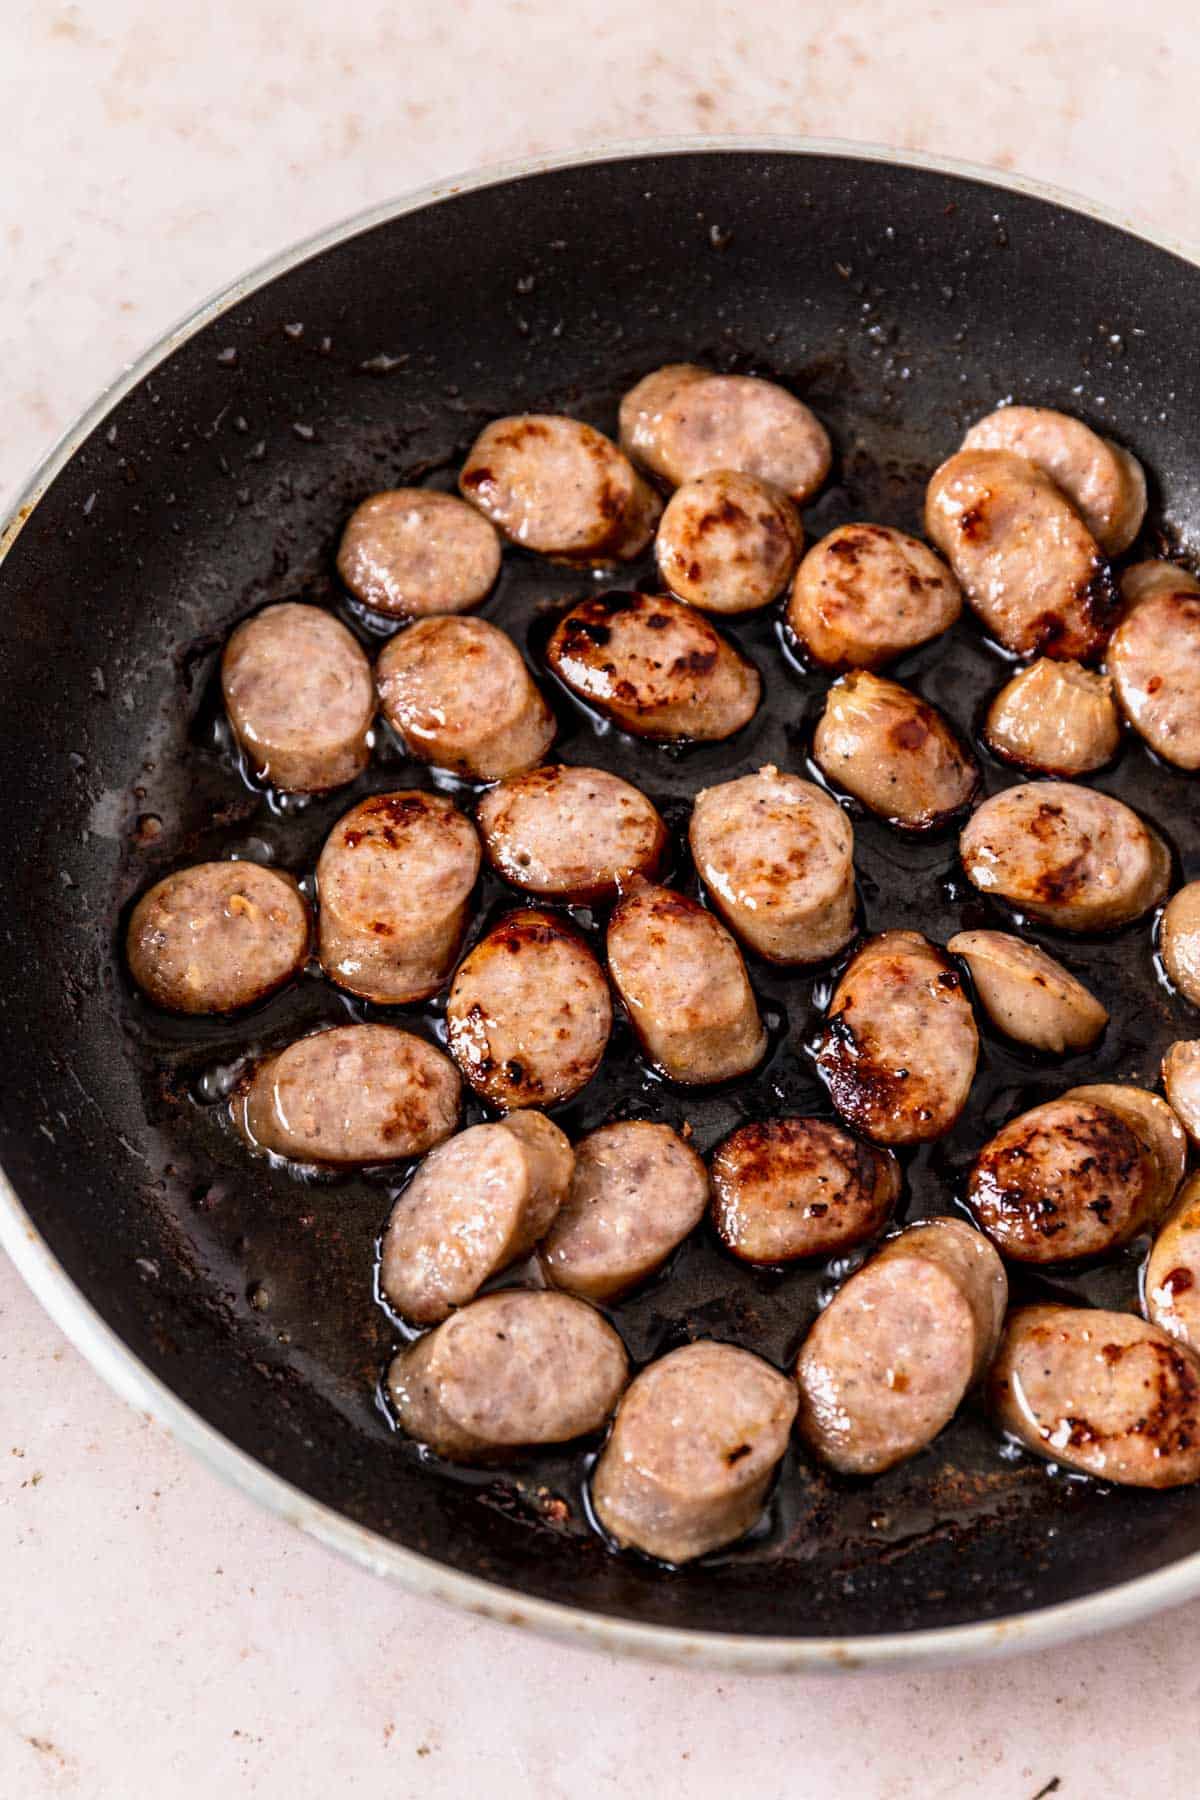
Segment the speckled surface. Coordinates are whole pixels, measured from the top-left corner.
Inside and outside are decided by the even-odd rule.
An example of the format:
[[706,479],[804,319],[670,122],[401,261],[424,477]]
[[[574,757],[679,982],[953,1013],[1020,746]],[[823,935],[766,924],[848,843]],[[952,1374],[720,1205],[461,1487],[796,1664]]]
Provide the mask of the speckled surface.
[[[1195,1791],[1190,1726],[1200,1692],[1200,1606],[1083,1646],[980,1669],[909,1676],[753,1680],[649,1668],[538,1643],[410,1598],[345,1565],[221,1487],[155,1428],[116,1401],[51,1326],[8,1265],[0,1262],[0,1791],[4,1796],[313,1795],[604,1794],[651,1783],[665,1794],[952,1796],[1030,1800],[1041,1791],[1104,1800],[1144,1789],[1169,1800]],[[0,24],[2,244],[0,335],[9,397],[0,439],[0,496],[10,496],[32,462],[100,385],[196,299],[292,239],[387,195],[476,163],[633,135],[760,130],[855,136],[968,157],[1070,185],[1169,233],[1196,231],[1194,92],[1200,53],[1165,0],[1131,11],[1111,3],[910,9],[845,0],[835,20],[769,0],[749,11],[684,0],[666,13],[624,0],[445,6],[231,2],[52,4],[6,6]]]

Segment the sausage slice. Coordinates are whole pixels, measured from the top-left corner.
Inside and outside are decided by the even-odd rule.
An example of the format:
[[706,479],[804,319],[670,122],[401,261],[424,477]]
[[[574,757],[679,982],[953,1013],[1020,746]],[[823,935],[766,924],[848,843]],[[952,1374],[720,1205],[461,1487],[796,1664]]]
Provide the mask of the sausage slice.
[[429,489],[400,488],[373,495],[359,505],[344,528],[337,559],[338,574],[356,599],[376,612],[401,619],[459,613],[481,602],[496,581],[501,565],[501,544],[493,525],[475,509],[455,496]]
[[737,614],[758,609],[777,598],[791,579],[803,542],[803,529],[794,505],[784,494],[751,476],[730,470],[716,470],[679,486],[663,513],[655,546],[659,574],[666,587],[683,600],[707,612]]
[[745,1262],[775,1264],[809,1257],[830,1255],[869,1241],[883,1230],[901,1190],[899,1167],[891,1153],[860,1142],[834,1124],[809,1118],[786,1118],[741,1126],[722,1141],[713,1155],[711,1167],[713,1221],[725,1246]]
[[311,927],[308,905],[292,877],[248,861],[202,863],[166,876],[143,895],[132,912],[126,936],[127,957],[132,978],[153,1003],[170,1011],[192,1014],[233,1012],[268,997],[301,972],[309,955]]
[[1130,608],[1110,640],[1106,662],[1124,712],[1138,734],[1167,762],[1189,771],[1200,769],[1200,582],[1165,562],[1137,565],[1122,578],[1121,591]]
[[971,802],[979,784],[979,767],[938,710],[901,685],[860,669],[841,677],[830,687],[814,736],[813,753],[818,766],[834,782],[890,823],[914,832],[934,829]]
[[593,1478],[592,1499],[599,1524],[623,1548],[632,1547],[667,1563],[682,1564],[742,1537],[760,1517],[772,1477],[785,1452],[797,1405],[795,1388],[783,1375],[753,1354],[729,1344],[692,1342],[653,1362],[636,1377],[622,1401]]
[[947,951],[966,960],[977,995],[989,1019],[1005,1035],[1032,1048],[1059,1055],[1088,1048],[1097,1040],[1108,1022],[1107,1010],[1073,974],[1039,947],[1002,931],[978,930],[959,933],[948,941]]
[[809,500],[824,482],[832,460],[828,434],[809,408],[779,385],[754,377],[718,375],[686,363],[653,371],[623,397],[620,409],[621,445],[633,459],[668,486],[675,487],[716,470],[740,471],[775,486],[799,505]]
[[876,668],[935,638],[952,625],[962,610],[962,594],[955,576],[928,547],[901,531],[874,524],[849,524],[833,530],[810,549],[797,570],[787,605],[787,622],[805,653],[816,663],[832,668],[853,667]]
[[1194,1350],[1200,1347],[1200,1173],[1185,1182],[1177,1203],[1158,1231],[1147,1262],[1144,1279],[1144,1312],[1153,1323]]
[[476,814],[488,859],[497,872],[513,885],[542,897],[579,902],[610,901],[633,876],[655,877],[666,859],[668,831],[655,807],[639,789],[603,769],[550,764],[509,779],[483,795]]
[[315,606],[286,602],[265,608],[235,628],[225,648],[220,669],[224,702],[234,736],[256,775],[282,792],[324,791],[351,782],[366,766],[370,757],[369,733],[376,705],[369,664],[359,642],[335,617]]
[[606,563],[638,557],[649,542],[661,510],[660,502],[626,457],[611,441],[582,421],[558,415],[528,414],[499,419],[487,425],[473,444],[459,478],[460,489],[510,541],[532,551],[575,563]]
[[1071,776],[1096,770],[1114,757],[1120,745],[1120,723],[1110,677],[1087,670],[1076,662],[1039,659],[1003,686],[989,707],[983,733],[992,752],[1011,764],[1052,775]]
[[584,600],[565,615],[554,630],[546,652],[550,666],[572,692],[629,732],[652,740],[724,740],[745,725],[757,709],[763,686],[758,671],[693,608],[669,597],[613,591]]
[[1162,916],[1159,947],[1164,967],[1172,983],[1193,1005],[1200,1006],[1200,879],[1187,884],[1171,897]]
[[1152,1091],[1127,1083],[1091,1083],[1072,1087],[1064,1099],[1098,1103],[1121,1117],[1149,1151],[1155,1170],[1155,1179],[1150,1205],[1153,1218],[1160,1218],[1173,1201],[1183,1179],[1187,1160],[1187,1139],[1182,1124],[1168,1103]]
[[513,641],[494,625],[476,618],[443,617],[420,620],[390,640],[377,659],[376,678],[381,709],[411,756],[478,781],[492,781],[523,772],[540,761],[555,738],[555,721]]
[[1140,530],[1147,504],[1146,483],[1142,467],[1129,451],[1096,433],[1079,420],[1047,408],[1012,405],[1001,407],[972,426],[963,439],[963,450],[1008,451],[1035,464],[1065,494],[1107,556],[1117,556],[1129,547]]
[[987,1239],[957,1220],[941,1219],[910,1227],[889,1241],[845,1283],[813,1325],[802,1346],[795,1369],[800,1391],[798,1430],[821,1460],[844,1474],[874,1475],[910,1458],[930,1443],[951,1419],[968,1390],[983,1376],[996,1349],[1007,1303],[1007,1282],[1002,1264]]
[[1018,1308],[1010,1317],[989,1381],[989,1399],[996,1421],[1004,1431],[1038,1455],[1065,1467],[1109,1481],[1139,1487],[1164,1488],[1187,1484],[1200,1477],[1200,1363],[1188,1349],[1154,1325],[1127,1313],[1050,1305]]
[[1186,1040],[1173,1043],[1164,1055],[1162,1067],[1163,1083],[1167,1101],[1196,1148],[1200,1150],[1200,1040]]

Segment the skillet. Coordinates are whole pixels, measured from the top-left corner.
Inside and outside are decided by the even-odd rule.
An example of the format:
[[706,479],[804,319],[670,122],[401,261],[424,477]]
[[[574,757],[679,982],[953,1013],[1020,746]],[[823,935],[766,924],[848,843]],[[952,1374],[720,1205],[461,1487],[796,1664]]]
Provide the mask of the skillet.
[[[0,543],[4,982],[0,1029],[0,1239],[57,1321],[115,1386],[251,1495],[382,1574],[478,1611],[605,1647],[745,1668],[815,1668],[980,1655],[1109,1626],[1200,1591],[1200,1492],[1114,1492],[1008,1455],[973,1405],[923,1456],[871,1484],[827,1482],[793,1456],[765,1526],[744,1546],[676,1575],[607,1552],[587,1527],[575,1455],[483,1475],[432,1470],[392,1434],[373,1391],[396,1332],[370,1294],[371,1245],[388,1209],[389,1183],[368,1177],[304,1183],[244,1158],[220,1125],[221,1098],[244,1050],[346,1013],[321,983],[307,981],[247,1021],[182,1024],[152,1016],[129,992],[115,947],[129,899],[171,866],[236,849],[304,868],[356,790],[301,808],[274,808],[239,779],[221,731],[213,668],[228,627],[256,605],[303,594],[345,609],[332,569],[338,530],[357,498],[408,476],[445,486],[479,425],[505,410],[569,410],[613,430],[618,394],[649,367],[683,357],[781,378],[812,403],[835,437],[835,475],[808,515],[810,536],[855,516],[917,529],[923,480],[974,418],[1007,394],[1071,410],[1130,444],[1152,471],[1152,504],[1142,550],[1186,549],[1200,523],[1198,282],[1193,261],[1063,198],[959,168],[847,146],[729,141],[648,146],[468,178],[340,227],[224,292],[169,335],[74,427],[34,479]],[[957,1132],[909,1164],[907,1217],[954,1210],[972,1149],[1008,1115],[1093,1073],[1152,1080],[1163,1044],[1196,1028],[1156,979],[1146,927],[1069,946],[1113,1009],[1111,1029],[1092,1057],[1050,1066],[987,1037],[984,1076]],[[733,1270],[703,1233],[620,1318],[638,1360],[695,1334],[732,1338],[785,1362],[831,1273]],[[563,752],[642,782],[678,830],[697,786],[772,760],[800,768],[823,684],[789,665],[769,616],[737,630],[769,678],[768,704],[747,738],[678,755],[599,736],[562,700]],[[655,1085],[619,1041],[608,1072],[562,1118],[573,1134],[624,1110],[692,1120],[702,1149],[747,1114],[824,1109],[805,1051],[823,988],[753,969],[774,1041],[766,1072],[744,1091],[691,1098]],[[978,918],[948,835],[901,849],[883,827],[857,820],[866,922],[922,928],[938,941]],[[1180,875],[1200,875],[1197,787],[1132,743],[1096,783],[1150,814],[1173,842]],[[897,669],[969,730],[1004,669],[968,623]],[[554,607],[580,591],[581,578],[513,557],[486,612],[515,632],[536,662]],[[1134,1304],[1136,1256],[1052,1283],[1067,1300]],[[368,787],[426,779],[385,743]],[[1014,778],[989,764],[989,792]]]

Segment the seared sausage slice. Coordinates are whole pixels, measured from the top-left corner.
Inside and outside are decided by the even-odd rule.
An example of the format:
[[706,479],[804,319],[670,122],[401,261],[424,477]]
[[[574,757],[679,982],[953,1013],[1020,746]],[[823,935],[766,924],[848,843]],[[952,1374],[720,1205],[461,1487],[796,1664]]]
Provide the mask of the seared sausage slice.
[[955,576],[925,544],[893,528],[872,524],[850,524],[836,528],[811,548],[798,568],[787,605],[787,621],[803,650],[814,662],[831,668],[852,667],[876,668],[935,638],[952,625],[962,610],[962,594]]
[[1007,762],[1051,775],[1072,776],[1097,769],[1114,757],[1120,744],[1120,721],[1109,676],[1085,670],[1079,663],[1040,658],[1003,686],[989,707],[983,733],[991,749]]
[[1187,1160],[1187,1140],[1182,1124],[1168,1103],[1152,1091],[1127,1083],[1089,1083],[1069,1089],[1063,1099],[1101,1104],[1121,1117],[1147,1148],[1157,1173],[1150,1204],[1153,1219],[1159,1219],[1173,1201],[1183,1179]]
[[1195,1174],[1184,1184],[1177,1202],[1157,1234],[1146,1265],[1144,1280],[1144,1309],[1150,1321],[1194,1350],[1200,1349],[1200,1174]]
[[682,1564],[742,1537],[759,1518],[773,1474],[785,1452],[798,1401],[792,1383],[759,1357],[731,1345],[705,1341],[690,1343],[653,1362],[636,1377],[622,1401],[593,1478],[592,1499],[600,1525],[622,1548],[632,1547],[669,1564]]
[[610,993],[598,961],[580,934],[564,920],[551,912],[529,910],[510,914],[493,927],[469,952],[454,977],[447,1006],[448,1043],[452,1054],[471,1087],[503,1110],[551,1104],[573,1096],[592,1078],[602,1059],[612,1025]]
[[1163,913],[1160,931],[1160,951],[1165,969],[1172,983],[1193,1005],[1200,1006],[1200,879],[1187,884],[1172,896]]
[[429,489],[401,488],[373,495],[358,506],[344,529],[336,562],[342,582],[359,601],[376,612],[400,618],[459,613],[481,602],[497,579],[501,563],[501,545],[494,527],[475,509],[455,496]]
[[697,793],[688,835],[697,870],[717,911],[748,947],[770,960],[786,964],[816,963],[834,955],[854,936],[855,903],[852,824],[834,800],[814,784],[766,765],[757,772]]
[[405,1319],[420,1325],[435,1324],[475,1296],[489,1278],[531,1251],[553,1220],[566,1195],[574,1159],[566,1134],[542,1114],[527,1110],[497,1122],[473,1126],[431,1150],[395,1203],[383,1241],[379,1276],[383,1293]]
[[660,502],[623,453],[604,436],[583,422],[565,416],[526,414],[499,419],[487,425],[472,446],[458,481],[463,494],[486,514],[505,537],[527,549],[576,563],[603,563],[634,558],[647,546],[660,514]]
[[1171,1044],[1163,1058],[1162,1071],[1164,1090],[1169,1104],[1196,1148],[1200,1150],[1200,1040],[1183,1040]]
[[288,602],[267,607],[238,626],[230,636],[222,658],[221,675],[225,707],[235,737],[256,775],[283,792],[323,791],[350,782],[366,767],[370,756],[369,733],[376,705],[369,663],[358,641],[336,618],[318,607]]
[[809,1118],[786,1118],[741,1126],[722,1141],[712,1157],[713,1221],[724,1245],[744,1262],[772,1264],[839,1252],[870,1240],[883,1230],[900,1192],[900,1173],[895,1158],[888,1152],[860,1142],[834,1124]]
[[588,766],[547,765],[505,781],[482,796],[476,813],[489,862],[511,884],[542,897],[579,902],[608,901],[634,876],[655,877],[665,861],[669,835],[657,810],[641,791],[610,772]]
[[1005,450],[968,450],[954,455],[933,474],[926,494],[926,532],[948,558],[968,600],[989,631],[1005,648],[1022,655],[1040,653],[1055,658],[1092,660],[1102,651],[1115,621],[1118,600],[1112,575],[1094,538],[1059,488],[1036,465]]
[[1016,1041],[1058,1055],[1087,1048],[1100,1036],[1108,1021],[1107,1010],[1073,974],[1039,947],[1002,931],[979,930],[962,932],[949,940],[947,950],[967,961],[978,998],[994,1026]]
[[391,639],[377,659],[376,678],[381,709],[411,756],[478,781],[493,781],[526,771],[541,760],[555,737],[555,721],[513,641],[493,624],[475,618],[440,617],[421,620]]
[[669,1127],[644,1120],[609,1124],[583,1138],[575,1147],[575,1163],[569,1193],[541,1245],[540,1260],[548,1280],[554,1285],[596,1302],[618,1298],[658,1269],[701,1219],[709,1196],[705,1167],[694,1151]]
[[665,509],[656,540],[656,557],[661,580],[677,597],[707,612],[735,614],[751,611],[772,602],[789,583],[803,544],[803,529],[794,505],[784,494],[751,476],[729,470],[715,470],[679,487]]
[[1106,661],[1123,710],[1138,734],[1165,760],[1188,771],[1200,769],[1200,582],[1165,562],[1136,565],[1122,577],[1121,592],[1130,608],[1110,640]]
[[319,900],[319,956],[325,972],[342,987],[378,1003],[401,1005],[430,996],[447,981],[469,920],[469,903],[480,866],[480,847],[474,827],[447,799],[415,789],[371,796],[341,818],[324,844],[316,869]]
[[484,1463],[518,1449],[543,1444],[565,1443],[600,1429],[628,1381],[628,1361],[620,1337],[595,1309],[570,1296],[551,1292],[509,1289],[474,1300],[395,1357],[388,1374],[388,1390],[401,1428],[448,1460]]
[[672,598],[633,592],[608,592],[583,601],[564,616],[555,629],[546,652],[551,667],[569,689],[630,733],[652,739],[725,740],[749,721],[758,707],[762,684],[758,672],[700,613]]
[[933,1140],[951,1129],[965,1105],[978,1061],[978,1036],[971,1007],[947,958],[921,935],[910,931],[891,931],[868,940],[856,954],[835,988],[817,1056],[817,1066],[839,1114],[854,1128],[881,1145]]
[[1121,801],[1071,782],[1044,781],[1006,789],[984,802],[966,825],[960,837],[960,854],[968,878],[982,893],[1005,901],[1031,917],[1068,931],[1095,931],[1126,924],[1158,904],[1168,889],[1171,857],[1159,835]]
[[822,1461],[844,1474],[867,1475],[881,1472],[915,1455],[932,1441],[952,1417],[968,1390],[983,1376],[996,1349],[1007,1301],[1007,1283],[1002,1263],[985,1238],[960,1221],[937,1219],[909,1228],[887,1242],[840,1290],[815,1322],[801,1348],[796,1369],[800,1392],[798,1430]]
[[762,1061],[767,1039],[741,956],[734,941],[717,919],[693,900],[664,887],[647,886],[627,895],[614,910],[606,936],[609,971],[649,1059],[670,1079],[688,1085],[712,1084],[746,1073]]
[[779,385],[753,377],[716,375],[694,365],[669,365],[646,377],[624,396],[620,410],[620,439],[628,454],[668,486],[675,487],[716,470],[741,471],[775,487],[801,505],[814,495],[828,475],[832,455],[828,434],[809,408]]
[[1081,421],[1048,408],[1011,405],[1000,408],[973,425],[963,438],[963,450],[1008,451],[1033,463],[1066,495],[1105,554],[1116,557],[1130,546],[1141,527],[1147,503],[1145,475],[1140,464],[1129,451],[1094,432]]
[[232,1106],[233,1120],[251,1145],[296,1162],[338,1165],[373,1164],[419,1156],[450,1135],[458,1123],[462,1088],[456,1068],[441,1052],[421,1038],[389,1026],[364,1024],[323,1029],[296,1041],[258,1064]]
[[988,1386],[993,1417],[1004,1431],[1037,1454],[1060,1465],[1113,1483],[1162,1489],[1189,1483],[1200,1477],[1200,1362],[1188,1349],[1154,1325],[1127,1313],[1051,1305],[1018,1308],[1009,1318]]
[[131,914],[126,938],[127,958],[133,979],[151,1001],[167,1010],[191,1014],[231,1012],[252,1004],[277,991],[303,969],[309,954],[311,927],[308,905],[292,877],[249,861],[202,863],[166,876],[143,895]]
[[824,774],[890,823],[909,830],[931,830],[971,802],[979,784],[979,771],[972,757],[938,710],[905,687],[860,669],[841,677],[830,687],[814,737],[813,756]]

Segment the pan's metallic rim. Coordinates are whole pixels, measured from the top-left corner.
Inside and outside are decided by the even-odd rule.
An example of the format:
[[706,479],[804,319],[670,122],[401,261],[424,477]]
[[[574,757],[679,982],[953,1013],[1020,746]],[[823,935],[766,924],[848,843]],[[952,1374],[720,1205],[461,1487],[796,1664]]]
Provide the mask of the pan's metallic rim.
[[[750,1672],[810,1672],[945,1664],[1043,1648],[1123,1625],[1200,1594],[1200,1552],[1167,1568],[1075,1601],[1005,1618],[949,1628],[842,1638],[804,1638],[737,1635],[649,1626],[521,1596],[513,1590],[460,1574],[376,1534],[310,1498],[224,1438],[147,1369],[107,1324],[55,1259],[4,1174],[0,1171],[0,1244],[45,1309],[84,1357],[121,1397],[164,1427],[216,1474],[255,1501],[377,1575],[390,1577],[409,1590],[561,1641],[688,1666]],[[56,475],[107,413],[179,346],[242,299],[314,255],[379,224],[463,193],[534,174],[641,157],[729,151],[833,156],[919,169],[979,182],[1089,216],[1199,266],[1200,248],[1145,230],[1116,212],[1049,184],[1001,173],[964,161],[833,139],[764,135],[672,138],[618,143],[587,151],[498,165],[432,184],[310,236],[222,289],[167,332],[115,380],[63,435],[32,474],[0,532],[0,562]]]

